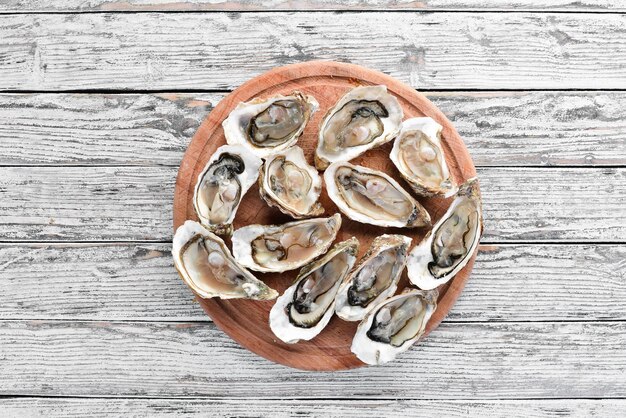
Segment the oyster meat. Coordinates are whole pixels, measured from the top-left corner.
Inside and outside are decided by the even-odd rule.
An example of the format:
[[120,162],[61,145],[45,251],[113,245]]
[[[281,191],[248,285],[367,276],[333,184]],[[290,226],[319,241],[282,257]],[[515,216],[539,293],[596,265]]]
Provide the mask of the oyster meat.
[[198,177],[193,198],[194,207],[200,221],[203,225],[215,233],[220,235],[231,234],[233,221],[240,203],[245,193],[257,180],[262,160],[251,153],[241,146],[231,145],[225,145],[218,148]]
[[296,221],[280,225],[250,225],[236,230],[232,236],[233,254],[236,260],[243,266],[256,271],[267,272],[281,272],[301,267],[320,255],[326,252],[334,240],[341,225],[341,217],[338,213],[328,218],[316,218]]
[[415,227],[430,226],[430,217],[427,211],[405,190],[393,179],[383,172],[344,162],[338,162],[333,164],[323,173],[328,195],[343,213],[351,219],[361,222],[379,226],[398,227]]
[[448,210],[421,242],[409,254],[407,265],[408,276],[411,283],[422,289],[432,289],[449,281],[465,266],[472,256],[478,245],[483,228],[481,199],[476,178],[472,178],[460,187],[454,200]]
[[338,291],[335,309],[338,316],[347,321],[360,321],[369,309],[395,293],[397,285],[405,266],[408,249],[412,240],[408,237],[400,235],[383,235],[376,238],[357,266],[349,275]]
[[437,305],[438,290],[425,291],[413,289],[382,302],[371,309],[359,325],[352,343],[351,350],[360,360],[367,364],[376,365],[391,361],[399,354],[409,349],[423,334],[430,318],[436,309]]
[[222,123],[225,136],[228,144],[237,144],[245,146],[261,158],[277,152],[285,150],[295,144],[302,133],[311,116],[320,107],[314,97],[305,95],[295,90],[289,96],[277,95],[265,99],[258,98],[239,104]]
[[348,161],[362,154],[366,151],[389,141],[398,133],[403,116],[403,111],[397,99],[387,92],[387,87],[383,85],[356,87],[345,94],[326,115],[320,127],[315,163],[318,169],[323,170],[332,163],[338,161]]
[[270,300],[277,297],[278,293],[259,280],[235,261],[223,241],[200,224],[189,220],[178,228],[174,236],[172,252],[175,266],[184,282],[198,295],[203,298],[209,298],[218,297],[222,299],[244,298],[260,300]]
[[320,333],[330,320],[334,312],[335,297],[342,282],[354,264],[358,250],[358,240],[354,237],[349,240],[337,244],[323,257],[302,268],[294,283],[278,298],[269,315],[270,327],[278,338],[287,343],[295,343],[301,340],[310,340]]
[[322,180],[316,169],[307,163],[302,148],[295,146],[286,151],[272,155],[266,159],[259,177],[260,193],[264,200],[271,206],[275,206],[284,213],[297,219],[321,215],[325,210],[318,201],[322,187]]
[[443,195],[450,196],[456,192],[457,187],[450,175],[441,141],[442,126],[429,117],[422,117],[405,120],[391,150],[390,157],[402,176],[416,193],[423,196]]

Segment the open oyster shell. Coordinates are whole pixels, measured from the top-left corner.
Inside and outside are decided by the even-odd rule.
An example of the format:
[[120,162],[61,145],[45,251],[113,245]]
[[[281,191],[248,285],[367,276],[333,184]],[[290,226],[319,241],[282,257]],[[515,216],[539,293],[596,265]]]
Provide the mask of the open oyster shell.
[[361,222],[379,226],[398,227],[415,227],[430,226],[430,214],[405,190],[392,178],[383,172],[344,162],[332,163],[324,173],[324,178],[328,195],[343,213],[351,219]]
[[225,136],[228,144],[236,144],[245,146],[259,157],[265,157],[271,154],[285,150],[295,144],[297,140],[302,133],[311,116],[320,106],[314,97],[305,95],[295,90],[289,96],[277,95],[266,98],[256,98],[248,102],[240,103],[222,123]]
[[477,178],[472,178],[460,187],[454,200],[447,211],[418,245],[411,250],[407,262],[408,277],[412,284],[422,289],[432,289],[449,281],[467,264],[477,247],[483,230],[482,205]]
[[269,315],[270,327],[276,336],[286,343],[295,343],[300,340],[310,340],[320,333],[330,320],[334,312],[335,296],[342,282],[355,263],[359,244],[355,237],[334,246],[326,255],[302,268],[294,283],[278,298]]
[[457,188],[449,172],[445,157],[445,153],[441,143],[441,136],[442,126],[429,117],[407,119],[403,122],[400,132],[394,141],[393,147],[390,153],[390,157],[402,176],[416,193],[423,196],[443,195],[450,196],[456,192]]
[[405,266],[408,249],[411,243],[411,238],[401,235],[382,235],[375,239],[366,253],[355,268],[349,275],[338,291],[335,309],[338,316],[347,321],[356,321],[361,320],[369,309],[395,293],[397,285]]
[[397,99],[387,92],[387,87],[383,85],[357,87],[347,92],[326,115],[320,127],[318,144],[316,152],[315,164],[318,169],[323,170],[333,162],[350,160],[370,149],[390,141],[398,132],[403,116],[403,111]]
[[413,289],[382,302],[371,309],[359,325],[352,343],[351,350],[360,360],[367,364],[376,365],[391,361],[399,354],[409,349],[423,334],[430,318],[436,309],[438,290],[425,291]]
[[322,187],[322,180],[316,169],[307,163],[303,150],[298,145],[287,150],[268,157],[265,161],[259,177],[260,192],[263,199],[271,206],[275,206],[284,213],[298,219],[320,215],[324,213],[324,209],[318,201]]
[[242,265],[255,271],[268,272],[281,272],[301,267],[320,255],[326,252],[334,240],[341,225],[341,217],[338,213],[328,218],[315,218],[292,222],[281,225],[249,225],[236,230],[232,236],[233,254],[236,260]]
[[194,190],[193,202],[195,210],[201,223],[210,230],[219,235],[229,235],[232,231],[232,224],[241,201],[244,195],[257,180],[262,160],[246,150],[243,146],[233,145],[224,145],[217,149],[199,176]]
[[244,298],[262,300],[269,300],[277,297],[278,293],[259,280],[235,261],[223,241],[217,236],[210,232],[199,223],[189,220],[177,229],[173,241],[172,253],[176,268],[184,282],[198,295],[203,298],[209,298],[218,297],[222,299]]

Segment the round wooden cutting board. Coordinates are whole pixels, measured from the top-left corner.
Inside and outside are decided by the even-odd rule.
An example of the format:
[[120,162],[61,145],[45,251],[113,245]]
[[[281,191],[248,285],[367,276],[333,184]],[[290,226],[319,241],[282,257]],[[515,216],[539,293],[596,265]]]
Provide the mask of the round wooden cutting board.
[[[215,150],[226,143],[221,123],[238,103],[257,97],[265,97],[280,93],[287,94],[295,90],[314,96],[320,102],[320,109],[315,113],[298,142],[312,165],[317,140],[318,128],[325,114],[343,94],[355,86],[384,84],[399,101],[404,111],[405,118],[420,116],[430,116],[444,127],[442,135],[449,168],[455,180],[460,183],[476,175],[475,168],[466,147],[451,123],[427,98],[410,87],[384,74],[355,65],[332,62],[313,61],[277,68],[246,82],[221,101],[203,122],[194,136],[182,161],[177,178],[174,203],[174,229],[188,219],[197,220],[192,203],[192,197],[197,177]],[[247,349],[274,362],[300,369],[313,370],[338,370],[364,366],[349,350],[358,322],[346,322],[335,316],[321,333],[311,341],[302,341],[296,344],[286,344],[277,339],[269,329],[268,316],[274,301],[225,300],[215,299],[205,300],[198,297],[199,303],[219,328]],[[278,224],[290,221],[289,217],[270,207],[260,197],[258,187],[254,185],[245,196],[238,211],[234,224],[234,229],[251,224]],[[366,251],[374,238],[385,233],[402,234],[413,237],[413,245],[417,244],[428,231],[424,228],[418,229],[383,228],[354,222],[343,216],[343,223],[336,242],[342,241],[354,236],[360,241],[360,256]],[[470,274],[476,254],[467,265],[450,283],[441,287],[438,307],[427,327],[427,333],[433,330],[447,314],[460,294]],[[389,159],[391,142],[352,160],[353,163],[385,171],[409,189]],[[271,274],[255,273],[256,276],[281,293],[291,284],[299,271]],[[452,199],[432,198],[418,198],[430,213],[434,224],[446,211]],[[321,202],[326,210],[325,217],[339,212],[323,190]],[[406,270],[398,291],[407,285]]]

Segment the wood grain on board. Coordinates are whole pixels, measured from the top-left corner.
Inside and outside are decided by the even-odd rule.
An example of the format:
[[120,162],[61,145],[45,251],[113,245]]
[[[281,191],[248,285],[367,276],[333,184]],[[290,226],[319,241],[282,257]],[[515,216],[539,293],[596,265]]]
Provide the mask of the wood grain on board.
[[[169,244],[1,244],[0,249],[0,320],[181,321],[205,321],[209,319],[194,300],[192,292],[180,280],[172,264]],[[626,263],[626,245],[601,245],[500,244],[480,246],[471,278],[445,321],[465,322],[502,321],[559,321],[626,320]]]
[[244,349],[210,323],[200,323],[37,321],[0,321],[0,356],[2,363],[1,395],[17,394],[68,396],[215,397],[271,397],[283,399],[294,397],[316,398],[423,399],[622,398],[626,397],[626,381],[623,377],[626,360],[626,322],[541,323],[535,322],[460,324],[443,323],[419,344],[404,353],[395,361],[380,367],[361,368],[342,372],[303,372],[272,363]]
[[[173,235],[171,228],[172,218],[171,202],[174,196],[176,167],[50,167],[0,167],[0,241],[143,241],[147,240],[170,241]],[[626,168],[549,168],[478,168],[485,210],[485,228],[483,242],[537,241],[624,242],[626,237],[626,214],[624,210],[626,195]]]
[[421,400],[347,400],[325,399],[316,400],[298,399],[260,399],[256,398],[230,399],[143,399],[37,398],[22,397],[18,398],[0,399],[0,409],[10,416],[38,416],[72,418],[88,418],[116,416],[142,416],[159,417],[163,416],[206,417],[209,410],[215,416],[228,416],[246,418],[271,417],[276,418],[297,417],[360,418],[376,410],[377,417],[425,417],[442,415],[446,417],[459,417],[478,416],[486,418],[521,416],[528,418],[574,417],[585,418],[592,416],[619,416],[626,408],[626,400],[621,399],[603,400],[501,400],[495,401],[483,400],[479,401]]
[[[178,166],[185,150],[200,123],[226,93],[89,94],[45,93],[41,94],[0,94],[0,141],[3,145],[0,165],[157,165]],[[425,95],[453,122],[471,154],[476,166],[583,166],[626,165],[626,92],[561,92],[429,92]]]
[[0,15],[0,38],[3,44],[0,59],[0,90],[158,89],[230,89],[259,74],[281,65],[317,59],[349,62],[380,70],[418,89],[625,89],[624,68],[626,64],[626,16],[621,14],[533,13],[399,13],[369,12],[333,14],[331,20],[326,13],[279,13],[162,13]]
[[449,10],[502,11],[533,11],[616,12],[626,10],[620,0],[594,0],[590,1],[570,0],[408,0],[265,0],[261,1],[247,0],[79,0],[66,0],[62,2],[51,2],[43,0],[4,0],[0,5],[0,12],[26,13],[39,12],[77,12],[94,11],[113,12],[146,11],[180,12],[189,11],[246,11],[311,10],[329,11],[338,10],[403,10],[426,11]]

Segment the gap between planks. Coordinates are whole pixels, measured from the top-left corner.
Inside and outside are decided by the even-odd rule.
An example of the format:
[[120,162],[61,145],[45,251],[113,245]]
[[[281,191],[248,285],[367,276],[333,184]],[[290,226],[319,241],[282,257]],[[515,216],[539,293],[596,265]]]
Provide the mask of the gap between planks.
[[336,12],[368,12],[377,11],[430,13],[435,12],[458,12],[477,13],[490,12],[513,13],[521,12],[542,13],[618,13],[626,11],[618,0],[602,0],[589,3],[568,0],[552,1],[541,0],[503,1],[474,1],[434,0],[423,1],[403,0],[370,0],[357,2],[342,0],[335,1],[315,0],[264,1],[252,2],[232,0],[192,0],[146,1],[136,0],[116,1],[98,0],[86,2],[68,0],[61,6],[48,4],[39,0],[22,1],[6,0],[0,7],[0,14],[74,14],[97,13],[148,13],[152,12],[169,13],[201,13],[234,12],[239,13],[273,11],[289,11],[310,13],[321,12],[329,13]]
[[[150,94],[230,94],[234,89],[220,88],[211,89],[191,88],[177,88],[171,89],[163,88],[151,89],[119,88],[115,89],[95,88],[73,89],[0,89],[0,94],[4,94],[8,95],[15,94],[107,94],[115,95]],[[424,93],[432,94],[443,93],[467,94],[474,93],[540,93],[544,92],[549,93],[572,93],[577,92],[582,93],[589,92],[597,93],[608,92],[625,92],[626,88],[534,88],[530,87],[522,89],[516,88],[448,88],[435,88],[423,87],[415,90]]]
[[[4,240],[0,239],[0,246],[27,246],[31,245],[36,246],[72,246],[95,245],[99,246],[120,245],[126,245],[167,244],[171,244],[173,240],[140,240],[136,239],[130,240],[66,240],[31,240]],[[480,245],[514,246],[517,245],[554,245],[558,246],[575,245],[598,245],[605,246],[626,244],[626,241],[617,240],[609,241],[601,241],[587,240],[583,241],[575,240],[520,240],[510,239],[506,241],[499,241],[481,240]]]
[[[167,167],[165,168],[179,167],[179,164],[158,163],[148,164],[144,163],[136,164],[119,164],[115,163],[109,164],[100,163],[86,164],[81,163],[77,164],[55,163],[17,164],[0,164],[0,168],[36,168],[40,167],[57,168],[123,168],[146,167]],[[519,164],[511,165],[486,165],[476,164],[475,167],[482,169],[512,169],[516,168],[525,169],[572,169],[576,170],[581,169],[617,169],[626,168],[626,162],[623,164],[610,164],[606,165],[596,164],[581,165],[569,164],[565,165],[561,164],[556,165],[548,163],[546,164],[539,164],[523,165]]]
[[[68,319],[62,318],[20,318],[4,319],[0,318],[0,324],[7,323],[35,323],[39,324],[44,323],[48,324],[79,323],[92,323],[116,325],[149,324],[175,325],[196,324],[200,325],[203,324],[209,325],[214,323],[208,315],[206,319],[182,318],[174,318],[170,319],[161,317],[156,318],[130,319],[117,318],[109,320],[105,319],[87,318]],[[534,324],[547,324],[551,325],[562,324],[581,324],[596,325],[618,323],[626,323],[626,319],[601,319],[597,320],[581,319],[566,319],[558,320],[554,319],[546,320],[541,319],[531,320],[503,320],[499,319],[473,320],[464,321],[460,320],[450,320],[446,318],[441,324],[454,325],[481,325],[500,324],[511,325]]]
[[484,398],[459,399],[457,398],[429,398],[403,397],[400,399],[396,397],[379,397],[373,398],[365,396],[343,397],[316,397],[288,396],[272,397],[274,396],[262,397],[236,397],[238,398],[194,395],[188,397],[175,395],[170,397],[141,395],[60,395],[48,394],[44,395],[38,394],[0,394],[0,401],[10,399],[21,399],[25,398],[30,399],[96,399],[107,399],[114,400],[135,399],[139,400],[192,401],[238,402],[242,400],[248,400],[264,402],[283,401],[349,401],[353,400],[358,401],[370,401],[374,403],[378,402],[395,401],[401,400],[423,402],[440,402],[469,403],[497,403],[503,401],[507,402],[542,401],[575,401],[622,400],[626,400],[626,396],[588,397],[533,397],[519,398],[505,397],[496,399]]
[[409,14],[421,13],[426,14],[446,13],[453,14],[457,13],[476,14],[494,13],[511,14],[531,13],[536,14],[584,14],[621,15],[626,13],[626,9],[606,10],[574,10],[552,9],[435,9],[378,9],[374,8],[366,9],[299,9],[274,8],[265,10],[255,9],[248,10],[244,9],[187,10],[92,10],[70,11],[0,11],[0,15],[10,16],[15,15],[71,15],[104,14],[114,15],[123,14],[193,14],[217,14],[221,13],[232,14],[250,14],[255,13],[259,14],[268,13],[322,13],[326,14],[359,13],[386,13]]

